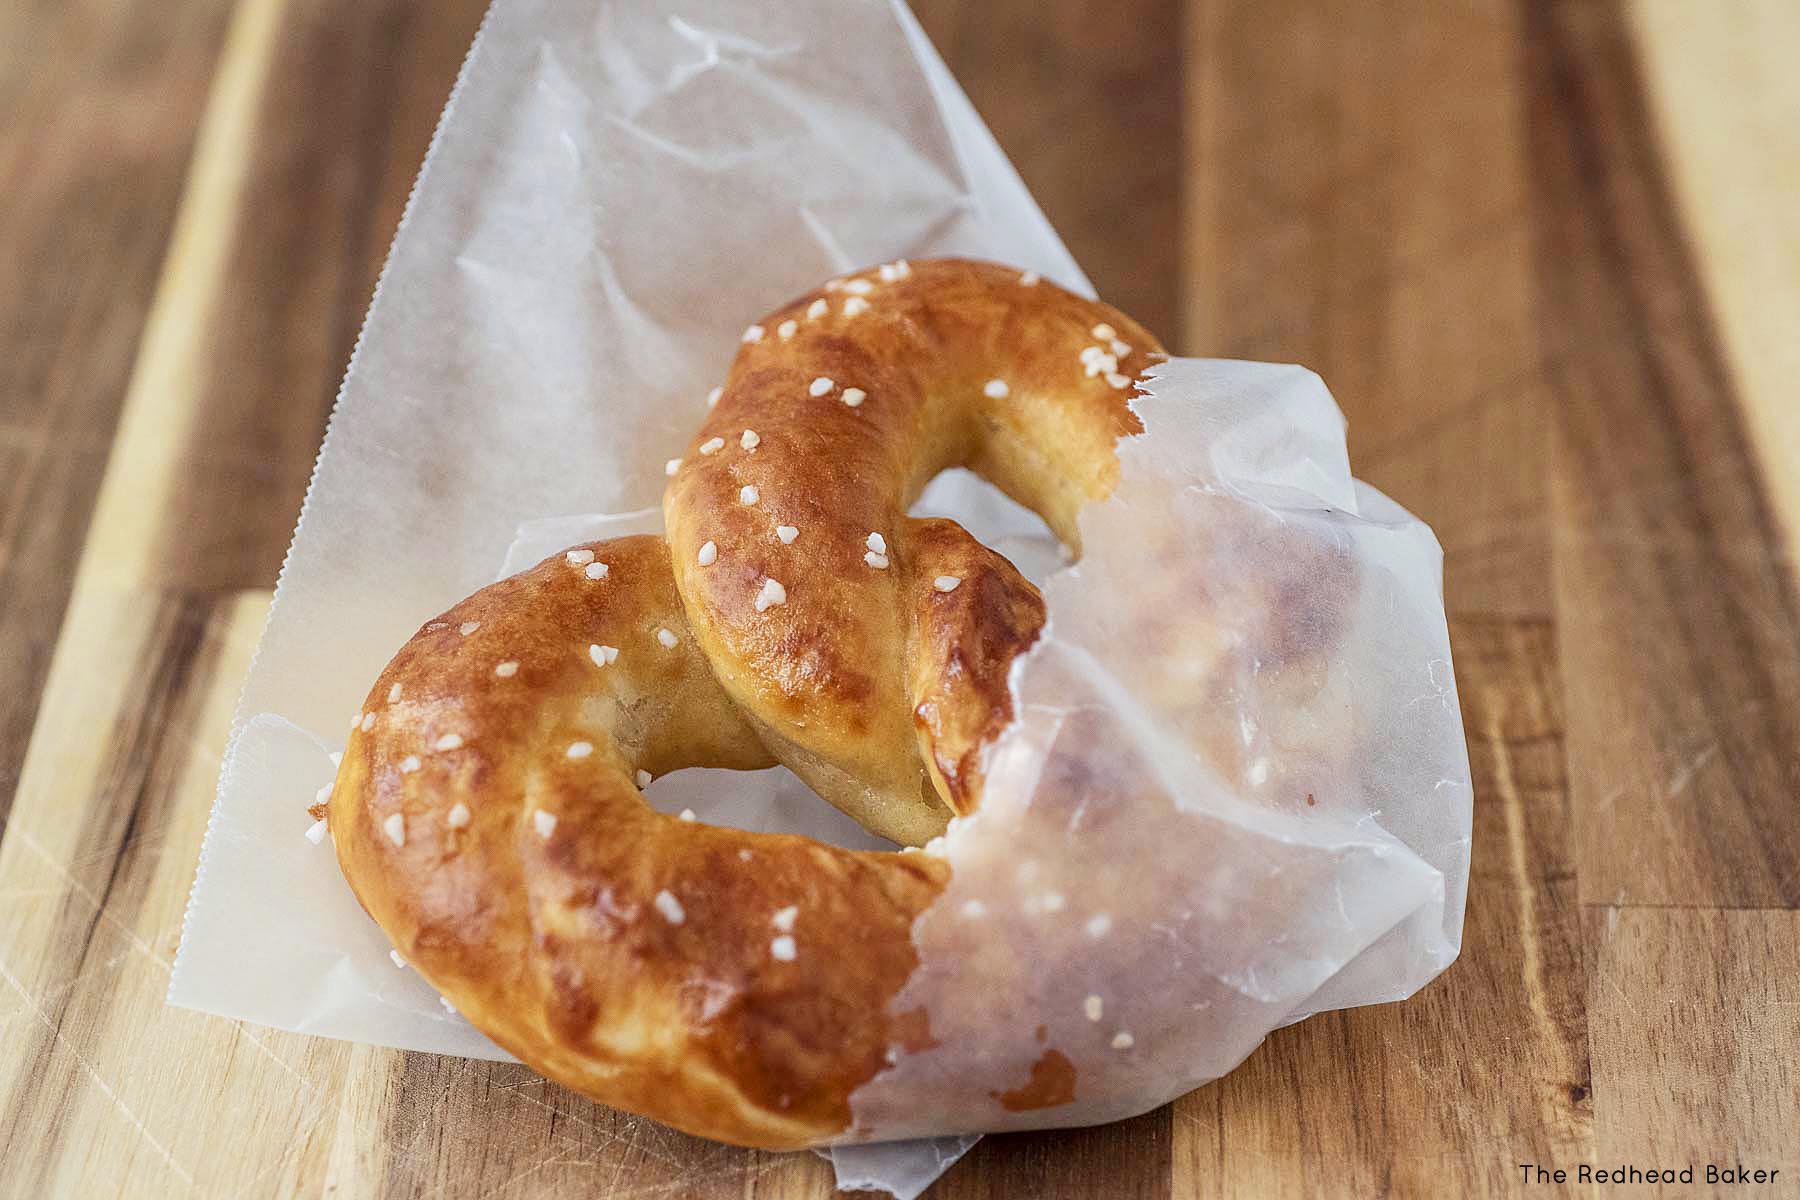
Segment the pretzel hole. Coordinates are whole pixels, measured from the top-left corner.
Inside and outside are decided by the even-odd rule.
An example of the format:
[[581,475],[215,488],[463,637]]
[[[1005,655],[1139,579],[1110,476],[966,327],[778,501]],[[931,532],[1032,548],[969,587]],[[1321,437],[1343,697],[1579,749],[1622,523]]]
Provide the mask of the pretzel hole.
[[866,831],[851,818],[828,803],[786,767],[778,766],[756,771],[695,767],[673,771],[651,782],[642,797],[654,810],[674,817],[689,809],[700,823],[755,832],[800,834],[845,849],[887,851],[898,849],[897,844]]
[[1038,513],[1018,503],[993,484],[967,468],[955,467],[942,471],[930,480],[908,512],[912,517],[945,517],[955,520],[984,545],[1009,559],[1022,575],[1041,588],[1046,579],[1065,564],[1062,544]]

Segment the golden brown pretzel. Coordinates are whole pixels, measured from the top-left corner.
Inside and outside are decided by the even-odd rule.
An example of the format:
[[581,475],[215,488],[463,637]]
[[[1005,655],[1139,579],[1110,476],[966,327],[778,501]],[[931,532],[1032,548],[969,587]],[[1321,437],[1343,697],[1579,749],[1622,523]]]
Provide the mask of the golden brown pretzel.
[[338,860],[357,897],[407,960],[485,1034],[547,1076],[609,1103],[715,1139],[776,1149],[818,1144],[850,1126],[849,1095],[913,1035],[885,1010],[916,964],[910,924],[940,891],[949,869],[931,855],[852,852],[793,836],[759,835],[662,816],[641,800],[638,771],[659,775],[685,766],[762,767],[771,762],[736,708],[716,685],[683,620],[662,538],[635,537],[581,546],[479,592],[419,630],[380,676],[350,739],[328,809]]
[[976,804],[980,747],[1011,719],[1008,667],[1043,624],[1042,600],[1009,562],[948,521],[910,519],[905,513],[928,481],[947,467],[967,466],[1043,517],[1068,547],[1079,549],[1076,511],[1111,489],[1118,470],[1114,442],[1139,427],[1127,404],[1129,384],[1162,348],[1148,332],[1120,312],[1009,268],[960,260],[936,260],[857,273],[801,296],[750,327],[718,399],[675,472],[663,505],[677,584],[696,635],[726,692],[747,712],[771,753],[863,826],[906,844],[922,844]]
[[[654,813],[637,793],[645,779],[687,766],[762,767],[779,758],[872,830],[919,841],[979,802],[979,750],[1011,717],[1007,669],[1043,624],[1042,600],[1008,563],[950,522],[906,519],[915,492],[941,468],[964,462],[1039,512],[1071,546],[1076,508],[1112,485],[1114,437],[1136,427],[1124,397],[1155,341],[1117,312],[998,267],[946,261],[888,268],[802,298],[764,320],[764,342],[747,344],[666,503],[671,539],[627,538],[575,548],[483,590],[421,629],[381,674],[353,730],[328,808],[338,859],[358,898],[408,961],[476,1026],[542,1073],[599,1099],[708,1137],[777,1149],[819,1144],[852,1129],[851,1095],[900,1048],[925,1043],[924,1015],[888,1011],[917,964],[912,924],[948,884],[949,866],[931,855],[851,852],[803,839],[710,827]],[[813,395],[812,378],[841,380]]]

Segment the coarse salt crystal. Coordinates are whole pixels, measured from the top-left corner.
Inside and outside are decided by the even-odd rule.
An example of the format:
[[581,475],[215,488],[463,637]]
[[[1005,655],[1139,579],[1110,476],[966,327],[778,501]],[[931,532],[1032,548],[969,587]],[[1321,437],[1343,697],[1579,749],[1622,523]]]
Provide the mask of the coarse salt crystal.
[[328,832],[328,822],[322,818],[314,822],[308,829],[305,835],[309,841],[315,844],[320,844]]
[[447,733],[436,740],[434,744],[435,748],[440,751],[450,751],[460,748],[464,745],[464,738],[458,733]]
[[585,759],[593,753],[594,747],[589,741],[577,741],[572,743],[567,747],[566,756],[571,759]]
[[869,302],[861,296],[852,296],[845,301],[843,308],[843,315],[847,317],[853,317],[861,314],[870,308]]
[[678,645],[679,639],[673,632],[666,628],[659,628],[656,633],[656,637],[659,643],[666,648],[673,648]]
[[791,935],[783,934],[772,939],[770,946],[770,954],[775,960],[789,962],[794,961],[797,956],[797,947],[795,939]]
[[865,553],[864,560],[871,567],[877,569],[886,569],[889,565],[889,560],[885,555],[871,550]]
[[471,811],[465,803],[459,802],[447,814],[445,819],[446,827],[453,829],[459,829],[467,826],[471,819]]
[[463,623],[459,627],[459,633],[464,636],[470,635],[477,631],[480,627],[481,621],[468,621]]
[[685,921],[685,912],[678,899],[673,896],[668,890],[664,889],[658,892],[654,898],[653,902],[659,913],[671,924],[680,925]]
[[754,450],[760,442],[760,437],[754,430],[746,429],[742,434],[740,440],[741,447],[747,451]]
[[739,499],[742,505],[755,505],[759,499],[759,490],[753,485],[746,485],[740,489]]
[[765,578],[755,601],[755,608],[759,613],[771,607],[784,604],[787,598],[787,594],[783,585],[772,578]]
[[555,814],[538,808],[533,814],[533,821],[535,830],[541,838],[548,839],[553,833],[559,820]]
[[798,906],[790,905],[775,912],[771,918],[771,923],[779,932],[791,932],[794,927],[798,912]]
[[777,330],[778,335],[781,339],[786,340],[792,338],[797,331],[798,326],[796,321],[790,319],[782,322],[778,325]]
[[591,549],[577,549],[566,552],[566,559],[572,566],[583,566],[595,560],[595,552]]
[[808,391],[811,396],[816,397],[824,396],[832,390],[835,385],[833,380],[828,377],[821,376],[813,379],[809,385]]
[[799,531],[796,526],[780,525],[776,527],[777,536],[783,544],[791,544],[797,537]]
[[699,453],[704,456],[709,456],[722,449],[725,443],[722,437],[714,437],[701,444],[698,448]]
[[707,540],[698,550],[696,561],[701,566],[710,566],[717,560],[717,547],[715,541]]
[[393,813],[383,820],[383,830],[391,842],[397,846],[404,846],[406,838],[404,816],[400,813]]
[[609,564],[597,561],[587,565],[584,569],[584,574],[588,579],[597,581],[607,578],[609,571]]
[[885,553],[887,548],[883,535],[878,532],[870,532],[866,539],[866,546],[877,553]]
[[514,676],[518,671],[520,664],[514,660],[508,660],[497,664],[494,670],[495,675],[502,678],[508,678]]
[[764,336],[764,328],[758,324],[753,324],[746,328],[741,339],[745,344],[760,342]]
[[960,584],[962,578],[950,575],[939,575],[934,580],[934,588],[941,593],[948,593],[954,591]]
[[806,316],[810,319],[816,319],[826,314],[829,307],[828,303],[823,297],[811,302],[806,311]]
[[864,390],[857,388],[848,388],[843,391],[841,398],[844,404],[849,407],[854,408],[861,405],[866,396]]

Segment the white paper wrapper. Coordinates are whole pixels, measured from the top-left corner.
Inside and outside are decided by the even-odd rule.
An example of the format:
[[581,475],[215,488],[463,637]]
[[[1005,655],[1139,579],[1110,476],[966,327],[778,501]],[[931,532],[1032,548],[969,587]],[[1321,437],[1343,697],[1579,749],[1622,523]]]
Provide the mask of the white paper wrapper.
[[[1012,262],[1087,293],[1087,284],[904,9],[888,0],[632,0],[501,0],[484,26],[427,160],[341,393],[228,751],[170,990],[170,1002],[272,1026],[415,1050],[506,1057],[388,957],[386,940],[355,904],[329,850],[300,836],[370,679],[420,622],[515,565],[575,540],[654,522],[666,458],[679,452],[750,319],[825,276],[897,255],[963,254]],[[1292,369],[1173,362],[1142,406],[1152,433],[1127,449],[1120,496],[1085,515],[1090,557],[1064,573],[1038,522],[967,478],[939,481],[921,507],[960,518],[1047,587],[1053,630],[1015,675],[1025,718],[996,750],[987,811],[947,840],[957,880],[915,931],[923,963],[904,1000],[930,1005],[940,1047],[908,1056],[856,1094],[857,1114],[882,1136],[919,1136],[1122,1117],[1230,1068],[1269,1028],[1315,1010],[1407,995],[1455,956],[1466,873],[1469,790],[1429,532],[1348,478],[1338,414],[1315,379]],[[1167,890],[1162,968],[1109,986],[1105,1023],[1087,1021],[1083,975],[1037,981],[1017,1002],[1043,1008],[1046,1037],[1079,1060],[1080,1100],[1062,1108],[997,1113],[990,1092],[1016,1088],[1043,1050],[1033,1030],[977,1044],[947,971],[967,899],[991,901],[996,929],[1018,927],[1016,847],[1072,837],[1055,767],[1098,731],[1120,749],[1120,775],[1095,804],[1161,803],[1207,831],[1205,851],[1132,865]],[[1325,614],[1330,650],[1306,653],[1307,681],[1264,689],[1233,647],[1215,647],[1202,665],[1120,634],[1143,601],[1146,559],[1210,555],[1223,579],[1258,579],[1258,533],[1280,527],[1337,546],[1357,577]],[[782,771],[771,771],[756,802],[713,811],[704,772],[682,772],[651,787],[651,802],[751,828],[790,829],[849,844],[876,844]],[[942,1136],[929,1142],[837,1148],[840,1179],[914,1196],[973,1140]],[[1228,620],[1257,593],[1174,596],[1198,628]],[[1106,898],[1106,873],[1055,882],[1084,923]],[[933,1123],[910,1098],[952,1076],[970,1099]],[[1201,667],[1237,693],[1194,692]],[[1127,1022],[1143,1052],[1111,1049]],[[1316,807],[1292,809],[1300,787],[1316,792]],[[1132,936],[1121,910],[1112,944]]]

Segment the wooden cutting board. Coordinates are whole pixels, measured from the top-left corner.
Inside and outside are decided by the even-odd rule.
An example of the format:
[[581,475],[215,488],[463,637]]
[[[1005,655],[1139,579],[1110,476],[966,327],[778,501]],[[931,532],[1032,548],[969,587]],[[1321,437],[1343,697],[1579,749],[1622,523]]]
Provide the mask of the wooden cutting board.
[[[1800,7],[1789,0],[1319,4],[1306,0],[927,0],[919,14],[1097,285],[1187,353],[1302,361],[1323,373],[1350,417],[1357,470],[1434,524],[1444,544],[1456,663],[1477,787],[1473,873],[1463,959],[1412,1001],[1319,1017],[1276,1034],[1233,1075],[1156,1112],[1108,1128],[986,1139],[933,1190],[933,1197],[1214,1197],[1595,1191],[1527,1184],[1518,1164],[1780,1169],[1776,1182],[1729,1195],[1800,1193],[1800,616],[1793,557],[1800,507]],[[0,11],[0,1066],[0,1195],[804,1197],[830,1192],[822,1161],[708,1145],[577,1098],[520,1068],[344,1045],[169,1009],[161,1002],[228,722],[348,350],[417,162],[480,12],[480,0],[25,1]]]

